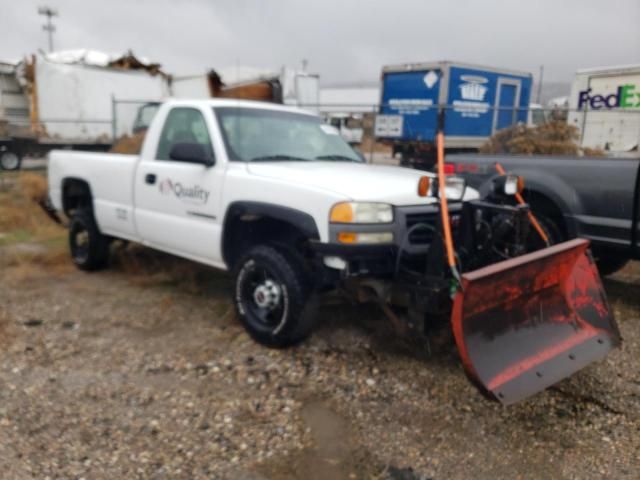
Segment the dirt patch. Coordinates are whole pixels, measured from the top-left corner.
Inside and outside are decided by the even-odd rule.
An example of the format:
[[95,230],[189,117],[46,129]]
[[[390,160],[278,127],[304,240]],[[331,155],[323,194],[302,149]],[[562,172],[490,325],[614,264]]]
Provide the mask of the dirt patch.
[[[168,477],[175,478],[385,478],[468,478],[471,471],[475,478],[579,478],[594,477],[637,478],[640,387],[636,360],[640,352],[637,303],[634,294],[638,277],[635,264],[606,283],[625,341],[621,350],[531,400],[505,409],[483,399],[465,378],[454,354],[431,353],[391,337],[389,325],[375,308],[356,308],[329,296],[322,305],[320,330],[299,348],[280,351],[267,350],[252,342],[237,323],[229,297],[229,278],[176,258],[172,267],[163,258],[154,263],[154,253],[135,249],[126,252],[152,261],[135,274],[122,267],[91,275],[73,271],[61,276],[46,271],[25,284],[0,290],[3,321],[13,332],[1,355],[0,382],[7,387],[0,390],[0,446],[0,466],[18,474],[81,476],[92,478]],[[191,269],[198,289],[182,287],[176,273]],[[148,274],[163,281],[139,282],[134,278]],[[0,280],[5,285],[11,274],[3,269]]]
[[305,403],[300,412],[300,417],[310,437],[311,445],[304,449],[293,454],[286,458],[278,458],[260,465],[257,470],[267,478],[275,480],[293,480],[299,478],[305,478],[311,480],[362,478],[382,478],[383,469],[370,453],[358,446],[352,437],[352,433],[348,421],[328,406],[325,402],[317,400],[310,400]]

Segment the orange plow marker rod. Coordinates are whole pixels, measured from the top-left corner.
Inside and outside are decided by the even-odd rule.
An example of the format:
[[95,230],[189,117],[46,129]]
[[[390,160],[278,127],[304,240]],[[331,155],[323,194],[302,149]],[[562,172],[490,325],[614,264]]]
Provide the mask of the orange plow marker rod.
[[[549,240],[546,234],[532,212],[529,210],[528,215],[529,220],[547,246],[549,245]],[[496,169],[500,175],[507,175],[504,169],[500,163],[496,162],[495,165]],[[520,193],[516,193],[515,197],[519,204],[521,205],[526,203],[524,199]]]
[[437,133],[437,160],[438,182],[442,221],[447,258],[449,267],[455,268],[455,258],[452,237],[448,205],[446,194],[446,181],[444,165],[444,135],[441,131]]

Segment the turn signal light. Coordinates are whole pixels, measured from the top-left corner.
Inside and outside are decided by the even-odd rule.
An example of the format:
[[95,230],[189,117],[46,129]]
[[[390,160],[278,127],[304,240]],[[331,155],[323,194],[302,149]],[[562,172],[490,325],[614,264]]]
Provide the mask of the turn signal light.
[[357,235],[356,233],[348,232],[339,232],[337,237],[339,242],[342,243],[348,244],[355,243],[357,240]]
[[353,221],[354,217],[353,207],[347,202],[343,202],[335,205],[331,210],[330,217],[330,221],[336,223],[349,223]]
[[347,244],[391,244],[394,240],[393,232],[362,232],[358,233],[352,232],[338,232],[337,238],[340,243]]
[[422,176],[419,181],[418,184],[418,194],[420,197],[424,197],[428,196],[430,185],[430,178],[426,176]]

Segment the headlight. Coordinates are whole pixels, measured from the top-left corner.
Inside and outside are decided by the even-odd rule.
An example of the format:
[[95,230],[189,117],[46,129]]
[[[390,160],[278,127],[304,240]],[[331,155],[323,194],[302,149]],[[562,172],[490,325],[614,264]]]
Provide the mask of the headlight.
[[524,181],[523,177],[514,175],[502,175],[494,179],[494,192],[498,194],[503,194],[511,196],[518,193],[522,193],[524,189]]
[[393,209],[391,205],[382,203],[364,202],[342,202],[333,206],[330,213],[330,222],[335,223],[356,223],[361,224],[390,223],[393,221]]
[[445,188],[446,198],[452,200],[462,200],[465,192],[466,186],[466,182],[463,178],[454,176],[447,176],[445,180]]
[[517,193],[521,193],[524,189],[524,181],[523,177],[512,175],[508,175],[505,182],[504,189],[505,194],[510,195],[514,195]]

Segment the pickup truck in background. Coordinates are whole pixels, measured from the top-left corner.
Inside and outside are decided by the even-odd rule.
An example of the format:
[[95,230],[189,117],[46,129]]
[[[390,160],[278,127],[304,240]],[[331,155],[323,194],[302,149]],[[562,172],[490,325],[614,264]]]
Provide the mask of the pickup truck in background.
[[520,183],[516,177],[501,176],[489,198],[480,201],[477,193],[456,176],[440,176],[399,167],[366,164],[331,125],[324,124],[319,116],[299,109],[260,102],[218,99],[210,100],[173,100],[160,105],[148,128],[140,155],[108,154],[52,151],[49,166],[49,193],[52,207],[68,216],[71,258],[80,269],[94,270],[107,266],[112,240],[129,240],[233,273],[233,299],[239,319],[253,339],[272,348],[293,345],[309,335],[317,317],[315,305],[319,292],[338,288],[356,300],[376,302],[397,328],[421,336],[438,322],[451,326],[468,377],[488,396],[506,405],[526,398],[604,356],[621,340],[584,240],[575,240],[548,248],[531,248],[528,207],[506,204]]
[[468,186],[478,190],[481,196],[490,195],[493,179],[499,176],[495,164],[500,163],[508,173],[524,177],[525,185],[523,196],[551,239],[555,243],[578,237],[589,239],[593,253],[602,274],[611,274],[623,268],[629,259],[640,259],[640,233],[638,221],[640,203],[639,188],[640,159],[555,156],[457,154],[447,156],[447,167],[449,172],[466,179]]

